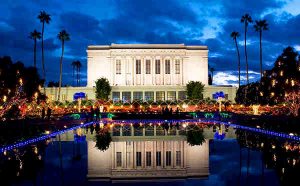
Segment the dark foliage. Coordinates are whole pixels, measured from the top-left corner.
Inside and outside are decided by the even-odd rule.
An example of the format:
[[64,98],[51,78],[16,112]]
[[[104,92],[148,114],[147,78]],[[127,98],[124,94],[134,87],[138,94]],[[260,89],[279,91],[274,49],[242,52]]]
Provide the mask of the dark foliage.
[[34,97],[35,93],[38,93],[38,99],[42,98],[41,97],[41,94],[39,88],[39,86],[43,84],[43,80],[40,77],[36,68],[34,67],[25,67],[23,63],[19,62],[13,63],[10,57],[6,56],[2,57],[0,57],[0,95],[5,95],[7,96],[7,100],[15,95],[15,93],[17,90],[18,86],[20,83],[20,79],[22,79],[23,84],[23,88],[24,94],[21,96],[26,98],[30,101],[35,98]]
[[298,53],[294,51],[293,47],[288,47],[283,50],[283,52],[277,59],[274,64],[274,67],[270,70],[266,70],[263,75],[261,81],[256,83],[252,83],[242,86],[240,86],[237,92],[236,98],[236,102],[240,104],[244,104],[249,105],[258,103],[263,105],[268,104],[272,105],[284,102],[285,95],[294,90],[300,88],[297,86],[297,82],[300,82],[300,70],[299,57]]

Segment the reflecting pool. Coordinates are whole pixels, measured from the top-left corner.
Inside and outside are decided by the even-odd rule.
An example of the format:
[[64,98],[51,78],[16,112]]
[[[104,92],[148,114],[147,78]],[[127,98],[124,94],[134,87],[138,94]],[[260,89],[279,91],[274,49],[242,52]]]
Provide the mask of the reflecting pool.
[[3,151],[0,156],[1,160],[0,164],[1,168],[0,176],[4,184],[23,185],[127,185],[182,185],[291,185],[292,181],[295,181],[299,172],[299,141],[265,133],[261,133],[232,126],[212,123],[194,122],[120,122],[108,121],[110,122],[95,122],[55,136],[39,142],[10,150]]

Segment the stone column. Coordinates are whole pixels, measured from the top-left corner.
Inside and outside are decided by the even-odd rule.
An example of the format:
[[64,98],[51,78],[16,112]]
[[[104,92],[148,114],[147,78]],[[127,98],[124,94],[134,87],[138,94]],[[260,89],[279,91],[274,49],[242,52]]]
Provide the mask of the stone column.
[[162,85],[165,85],[165,64],[163,56],[161,59],[161,76],[163,80],[162,81]]
[[150,59],[152,59],[151,64],[151,71],[152,83],[151,81],[152,85],[153,85],[157,84],[155,82],[155,57],[151,56],[153,57]]
[[165,96],[164,94],[165,100],[164,98],[165,101],[168,100],[167,91],[165,91]]
[[136,161],[135,163],[136,157],[136,142],[135,141],[131,142],[133,143],[133,157],[132,155],[133,159],[133,169],[137,168],[136,167]]
[[170,84],[173,85],[173,82],[175,81],[173,81],[175,73],[174,68],[174,64],[175,66],[174,61],[174,57],[171,57],[170,60]]
[[144,65],[145,61],[145,57],[143,57],[145,56],[141,57],[141,85],[144,85],[145,84],[144,80],[145,76],[145,63]]
[[114,58],[110,58],[110,60],[112,67],[112,73],[111,71],[112,75],[112,85],[115,85],[115,58],[113,57]]
[[135,65],[136,61],[135,63],[135,57],[132,57],[132,85],[135,85],[137,83],[135,82],[136,78],[135,79],[136,74],[135,70],[136,68],[135,67],[136,63]]
[[181,73],[180,71],[181,75],[181,85],[184,85],[184,71],[183,70],[184,68],[183,67],[184,63],[183,59],[185,58],[181,58],[180,63],[180,67]]
[[162,145],[163,143],[161,152],[162,154],[162,160],[161,158],[162,161],[162,165],[164,169],[166,167],[165,154],[165,141],[162,141]]

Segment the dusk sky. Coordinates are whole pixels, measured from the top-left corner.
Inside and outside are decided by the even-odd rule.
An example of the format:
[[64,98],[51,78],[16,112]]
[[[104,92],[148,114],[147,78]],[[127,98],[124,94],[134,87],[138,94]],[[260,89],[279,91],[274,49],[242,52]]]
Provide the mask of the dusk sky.
[[[208,0],[204,1],[196,0],[192,1],[176,0],[101,0],[94,1],[72,0],[65,1],[59,0],[45,1],[31,0],[2,0],[0,8],[0,56],[8,55],[12,57],[13,61],[22,61],[26,66],[33,65],[33,40],[28,38],[30,32],[36,29],[41,32],[42,25],[37,18],[40,11],[44,10],[51,15],[51,24],[45,26],[45,62],[47,81],[59,81],[59,59],[61,52],[61,45],[57,37],[58,32],[64,29],[70,34],[71,40],[65,44],[65,55],[63,69],[63,84],[72,84],[72,71],[71,62],[79,59],[83,65],[82,71],[83,85],[86,85],[86,50],[88,45],[104,45],[114,43],[141,43],[174,44],[183,43],[187,45],[207,45],[209,49],[209,65],[215,68],[214,83],[218,85],[237,84],[237,59],[235,45],[229,34],[233,31],[238,31],[242,35],[238,38],[241,55],[242,80],[245,80],[244,35],[244,26],[240,21],[241,16],[246,13],[250,14],[253,20],[266,19],[269,24],[269,31],[263,32],[263,68],[268,69],[272,67],[275,60],[285,47],[291,46],[300,52],[300,0]],[[254,31],[253,25],[249,25],[247,42],[248,46],[249,74],[250,81],[256,81],[259,76],[259,34]],[[41,75],[41,49],[39,40],[37,58],[38,67]]]

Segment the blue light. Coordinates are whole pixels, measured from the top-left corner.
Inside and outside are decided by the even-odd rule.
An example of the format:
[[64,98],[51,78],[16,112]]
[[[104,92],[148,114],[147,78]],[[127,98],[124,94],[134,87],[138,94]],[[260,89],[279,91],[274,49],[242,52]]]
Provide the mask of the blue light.
[[[230,126],[236,129],[240,129],[254,132],[268,135],[273,136],[289,139],[296,141],[300,141],[300,136],[294,136],[284,133],[271,131],[262,129],[249,127],[236,124],[232,124],[231,122],[227,122],[219,121],[211,119],[182,119],[178,120],[174,119],[169,119],[171,120],[167,120],[167,122],[172,123],[197,123],[201,122],[203,124],[209,125],[220,124]],[[0,148],[0,152],[2,153],[5,151],[14,150],[12,149],[18,148],[34,143],[51,138],[64,133],[94,124],[96,122],[91,122],[75,126],[70,128],[59,131],[46,135],[34,138],[24,141],[9,145]],[[101,120],[100,122],[104,124],[108,124],[112,123],[117,124],[122,124],[129,125],[132,123],[140,123],[145,124],[150,123],[158,125],[159,124],[166,122],[166,120],[156,119],[152,119],[148,120],[114,120],[116,121]]]

